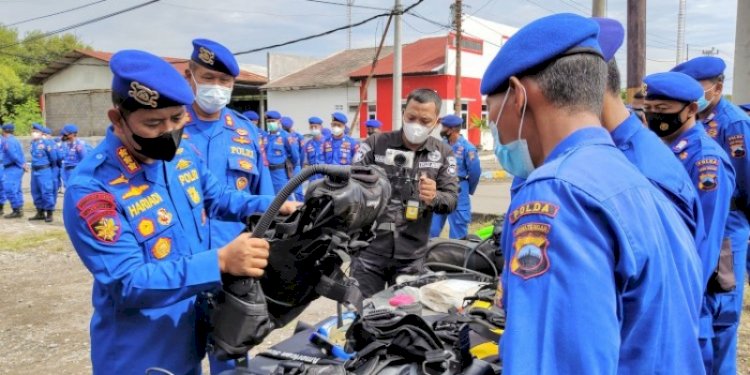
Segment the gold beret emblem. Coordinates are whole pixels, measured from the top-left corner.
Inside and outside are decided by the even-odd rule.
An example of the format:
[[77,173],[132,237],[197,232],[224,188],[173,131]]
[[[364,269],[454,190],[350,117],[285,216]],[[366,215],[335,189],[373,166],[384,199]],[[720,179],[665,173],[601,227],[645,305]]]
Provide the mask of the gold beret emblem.
[[157,101],[159,98],[159,93],[143,85],[136,81],[132,81],[130,85],[131,89],[128,93],[128,95],[141,104],[155,108],[158,106]]
[[204,47],[200,47],[199,50],[199,54],[198,56],[200,60],[207,64],[211,65],[215,64],[214,63],[215,54],[209,50]]

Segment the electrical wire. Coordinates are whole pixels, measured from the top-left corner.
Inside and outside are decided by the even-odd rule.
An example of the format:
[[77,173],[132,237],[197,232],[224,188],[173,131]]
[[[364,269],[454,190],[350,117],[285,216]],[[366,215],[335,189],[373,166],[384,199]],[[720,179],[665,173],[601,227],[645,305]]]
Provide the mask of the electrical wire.
[[382,8],[369,6],[359,5],[347,4],[330,1],[320,0],[307,0],[305,1],[316,3],[326,4],[333,5],[349,7],[366,9],[384,11],[390,11],[390,9],[388,8]]
[[108,0],[99,0],[93,2],[84,4],[79,6],[56,12],[41,16],[39,16],[8,24],[6,26],[10,27],[37,20],[47,18],[53,16],[62,14],[81,9],[97,4],[107,1]]
[[[280,43],[238,52],[234,53],[235,56],[243,55],[294,44],[301,42],[332,34],[338,31],[344,30],[360,26],[382,17],[388,16],[392,14],[398,14],[393,10],[389,10],[389,13],[381,13],[352,24],[346,25],[315,34]],[[415,7],[423,2],[425,0],[417,0],[417,1],[400,12],[403,13],[407,13]]]
[[71,25],[55,30],[27,38],[21,41],[0,46],[0,50],[15,46],[32,41],[41,39],[83,26],[95,23],[115,16],[141,8],[158,2],[162,0],[153,0],[139,4],[94,18]]

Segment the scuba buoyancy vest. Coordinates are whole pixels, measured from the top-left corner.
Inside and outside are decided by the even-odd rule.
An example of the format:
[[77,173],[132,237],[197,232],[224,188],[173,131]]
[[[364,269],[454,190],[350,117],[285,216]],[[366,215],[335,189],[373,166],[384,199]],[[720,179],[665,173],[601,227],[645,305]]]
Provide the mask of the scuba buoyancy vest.
[[[221,360],[241,358],[254,346],[261,342],[272,330],[283,326],[298,316],[315,299],[325,296],[339,302],[361,308],[362,296],[353,280],[347,278],[341,268],[343,252],[351,254],[366,246],[372,238],[375,221],[385,208],[392,192],[385,173],[379,166],[366,166],[358,167],[318,165],[306,168],[279,192],[269,209],[256,221],[251,219],[248,225],[254,236],[267,238],[270,245],[268,264],[261,279],[246,278],[223,275],[223,288],[215,298],[214,307],[210,314],[212,351]],[[327,178],[313,182],[308,188],[304,205],[289,217],[276,222],[272,220],[281,205],[296,188],[309,177],[317,173],[328,174]]]

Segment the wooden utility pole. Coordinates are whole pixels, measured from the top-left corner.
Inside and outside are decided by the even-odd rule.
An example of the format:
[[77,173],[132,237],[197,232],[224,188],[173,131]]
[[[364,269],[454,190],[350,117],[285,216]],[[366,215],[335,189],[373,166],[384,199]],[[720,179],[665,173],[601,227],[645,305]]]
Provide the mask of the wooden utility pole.
[[455,80],[455,89],[454,114],[460,117],[461,115],[462,104],[461,85],[461,67],[462,23],[462,0],[456,0],[453,6],[453,13],[455,32],[456,61]]
[[627,0],[627,49],[628,53],[627,58],[627,100],[630,104],[635,93],[641,90],[643,80],[645,73],[646,47],[646,0]]
[[606,0],[592,0],[592,16],[595,17],[606,17]]

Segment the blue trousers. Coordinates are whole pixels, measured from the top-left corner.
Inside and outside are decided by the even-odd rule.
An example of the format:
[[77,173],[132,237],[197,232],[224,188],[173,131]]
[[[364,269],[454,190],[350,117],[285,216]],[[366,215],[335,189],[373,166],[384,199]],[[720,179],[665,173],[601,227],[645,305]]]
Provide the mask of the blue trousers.
[[[288,183],[289,179],[287,175],[286,169],[277,169],[275,170],[270,170],[271,177],[274,191],[277,195],[287,183]],[[302,192],[300,187],[296,191],[289,196],[288,200],[293,200],[302,201]]]
[[54,210],[55,201],[54,200],[55,195],[54,190],[53,171],[50,167],[39,171],[32,171],[31,178],[31,194],[34,202],[34,206],[39,210]]
[[71,173],[73,172],[74,168],[69,168],[63,167],[61,170],[61,177],[63,184],[63,186],[67,186],[67,181]]
[[[736,285],[734,290],[728,292],[706,295],[707,306],[713,319],[713,337],[711,341],[711,364],[707,368],[707,373],[718,374],[737,374],[736,360],[737,353],[737,336],[742,309],[745,273],[747,264],[748,244],[748,238],[750,234],[750,227],[743,213],[739,211],[730,211],[724,237],[729,238],[732,251],[733,266]],[[704,363],[708,356],[704,349]]]
[[13,166],[5,168],[5,173],[3,185],[6,197],[13,209],[20,209],[23,205],[23,196],[21,188],[21,183],[24,171],[21,167]]
[[4,166],[0,166],[0,205],[4,204],[6,200],[6,198],[4,186],[4,174],[5,174],[4,170]]
[[60,173],[60,169],[56,167],[52,168],[52,172],[53,190],[53,207],[56,206],[59,190],[61,186]]
[[457,206],[455,211],[448,215],[438,214],[433,214],[432,223],[430,233],[430,238],[439,237],[447,218],[449,225],[449,238],[454,239],[461,239],[466,237],[468,233],[468,227],[471,220],[471,204],[469,192],[469,183],[465,180],[461,180],[459,186],[459,190]]

